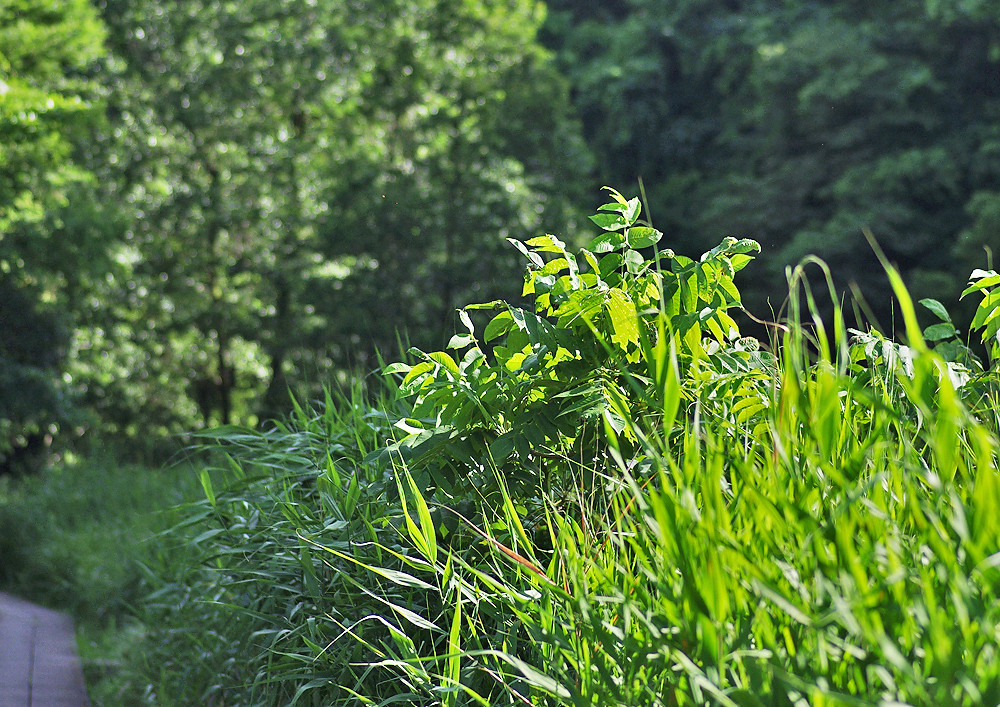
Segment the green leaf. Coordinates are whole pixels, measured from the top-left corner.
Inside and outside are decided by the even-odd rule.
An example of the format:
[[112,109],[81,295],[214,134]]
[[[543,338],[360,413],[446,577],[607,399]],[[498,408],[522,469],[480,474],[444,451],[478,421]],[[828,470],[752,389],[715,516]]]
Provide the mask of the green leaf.
[[513,453],[517,434],[513,432],[507,432],[494,439],[489,445],[489,452],[493,462],[499,466]]
[[527,334],[530,343],[536,346],[540,344],[555,344],[555,332],[551,323],[535,314],[521,309],[514,309],[511,313],[516,326]]
[[610,276],[615,275],[618,270],[621,266],[624,260],[622,254],[618,253],[612,253],[601,258],[600,263],[600,274],[603,280],[608,280]]
[[631,248],[637,249],[649,247],[655,244],[661,239],[663,234],[659,231],[650,227],[633,227],[628,229],[626,237],[627,244]]
[[[461,592],[457,592],[454,604],[454,612],[448,642],[448,656],[446,674],[449,683],[456,686],[460,684],[461,672],[461,658],[462,597]],[[445,703],[457,704],[458,692],[449,693],[451,699],[446,699]]]
[[763,580],[757,579],[752,579],[751,583],[755,590],[766,600],[770,602],[782,613],[786,615],[794,621],[805,626],[809,627],[813,625],[813,620],[806,612],[798,606],[789,598],[772,585]]
[[710,302],[714,291],[713,283],[711,281],[714,271],[710,264],[705,263],[695,268],[697,279],[697,290],[698,298],[706,302]]
[[691,269],[691,266],[695,264],[695,261],[685,256],[677,255],[671,263],[671,271],[679,275],[686,273]]
[[1000,326],[1000,292],[996,292],[996,301],[988,315],[984,320],[982,326],[987,327],[983,334],[984,343],[988,339],[993,338]]
[[582,249],[581,252],[592,272],[597,275],[598,280],[600,280],[600,264],[595,255],[586,249]]
[[628,250],[625,254],[625,263],[627,270],[630,274],[637,275],[643,268],[646,262],[642,255],[638,251],[632,250]]
[[506,308],[507,304],[504,300],[495,300],[485,303],[469,304],[464,307],[465,310],[498,310]]
[[548,351],[548,345],[542,345],[538,351],[526,355],[522,361],[519,371],[530,372],[542,362],[544,356]]
[[566,253],[565,244],[559,239],[549,234],[533,238],[526,241],[526,245],[532,247],[539,252],[547,252]]
[[557,395],[555,399],[568,400],[570,404],[561,409],[557,417],[564,417],[569,416],[575,418],[592,419],[601,416],[610,405],[605,395],[605,386],[600,381],[588,385],[578,386]]
[[620,434],[625,430],[627,423],[616,411],[609,407],[603,411],[603,419],[607,427],[614,431],[615,434]]
[[704,262],[713,258],[729,254],[731,247],[736,243],[736,239],[730,236],[727,236],[716,246],[710,250],[702,254],[699,260]]
[[[947,362],[951,363],[959,360],[959,358],[967,349],[963,343],[959,341],[949,340],[937,344],[933,350]],[[927,337],[925,331],[925,339]]]
[[[556,282],[556,278],[554,274],[547,274],[542,271],[534,271],[531,275],[531,281],[533,285],[533,292],[538,295],[545,294],[551,292]],[[557,259],[564,263],[565,259]]]
[[748,257],[744,254],[752,252],[760,252],[761,248],[759,243],[751,239],[737,239],[730,236],[723,239],[718,246],[703,254],[700,259],[703,262],[714,258],[727,257],[733,260],[738,256]]
[[596,237],[588,244],[588,249],[595,253],[606,253],[618,250],[625,244],[625,236],[619,232],[607,232]]
[[684,313],[696,313],[698,297],[698,285],[697,268],[685,276],[680,279],[681,289],[681,300]]
[[427,354],[428,358],[444,367],[451,373],[457,377],[459,374],[459,369],[457,364],[453,358],[448,354],[440,351]]
[[736,241],[729,250],[730,253],[737,254],[744,254],[754,252],[758,253],[761,251],[761,247],[760,243],[752,239],[747,238],[743,238]]
[[628,225],[632,225],[637,219],[641,210],[640,200],[638,198],[634,198],[629,200],[623,215],[626,220]]
[[943,322],[952,322],[951,318],[943,304],[938,300],[930,298],[926,298],[919,300],[919,303],[929,310]]
[[926,340],[931,341],[939,341],[952,338],[957,334],[956,328],[950,322],[946,322],[929,326],[924,330],[923,335]]
[[638,343],[639,335],[637,311],[634,304],[621,289],[611,289],[606,305],[612,324],[612,341],[624,350],[631,343]]
[[452,336],[447,345],[446,348],[451,349],[461,349],[466,347],[475,343],[475,339],[473,336],[466,334],[457,334]]
[[608,204],[607,207],[619,209],[628,205],[628,203],[622,195],[617,190],[612,187],[605,185],[601,190],[607,191],[617,204]]
[[539,271],[544,275],[555,275],[570,268],[569,262],[566,257],[559,257],[551,260]]
[[510,664],[519,671],[525,680],[531,687],[567,701],[571,698],[571,693],[554,679],[546,675],[522,660],[512,655],[496,651],[491,651],[496,657]]
[[971,326],[973,329],[977,329],[984,325],[987,320],[1000,305],[1000,288],[987,293],[984,298],[980,303],[974,316]]
[[475,327],[468,312],[464,308],[458,310],[460,320],[466,328],[470,335],[474,335],[475,331]]
[[543,267],[544,263],[542,257],[535,252],[529,250],[524,243],[512,238],[506,239],[527,258],[535,267],[539,268]]
[[975,269],[970,276],[970,280],[971,284],[963,291],[961,297],[964,297],[970,293],[982,290],[1000,284],[1000,274],[993,271],[987,271]]
[[397,585],[431,591],[436,591],[435,587],[407,573],[389,568],[372,565],[361,561],[332,547],[321,544],[310,538],[305,536],[300,532],[298,536],[315,547],[339,558],[369,571]]
[[228,441],[247,440],[256,439],[258,435],[253,429],[235,425],[222,425],[197,432],[198,437],[203,439]]
[[424,361],[414,366],[413,366],[404,378],[401,386],[406,387],[417,378],[433,370],[434,364],[429,361]]
[[[599,213],[589,217],[591,221],[601,228],[607,231],[617,231],[631,225],[621,214],[613,213]],[[591,244],[592,249],[598,250]]]
[[[412,610],[398,603],[392,602],[363,586],[359,586],[360,591],[374,600],[386,606],[395,614],[409,623],[418,628],[436,633],[443,633],[442,629],[434,623]],[[389,626],[397,645],[415,656],[413,640],[404,634],[396,627]]]
[[728,298],[728,301],[733,303],[740,304],[741,302],[741,295],[733,280],[727,277],[721,277],[718,283],[719,288],[723,291]]
[[415,481],[409,472],[405,472],[405,477],[407,481],[414,505],[416,508],[419,521],[419,529],[414,525],[407,511],[405,500],[405,495],[401,493],[402,510],[406,518],[407,524],[411,534],[415,531],[420,538],[421,543],[424,547],[427,559],[432,563],[436,563],[437,557],[436,530],[427,505]]
[[483,336],[485,342],[488,342],[506,333],[514,324],[513,318],[510,311],[506,310],[498,314],[489,322],[484,331]]
[[207,469],[201,469],[199,472],[200,481],[206,498],[214,508],[216,505],[216,497],[210,475]]
[[361,493],[360,487],[356,475],[351,475],[347,493],[344,502],[344,510],[345,516],[349,519],[353,514]]

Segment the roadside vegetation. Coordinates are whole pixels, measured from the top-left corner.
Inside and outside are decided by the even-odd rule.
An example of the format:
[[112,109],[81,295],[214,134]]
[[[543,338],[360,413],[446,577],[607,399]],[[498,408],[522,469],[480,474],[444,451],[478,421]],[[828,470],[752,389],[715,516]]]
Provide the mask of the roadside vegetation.
[[[436,704],[998,704],[998,384],[1000,164],[1000,14],[995,1],[737,2],[618,0],[6,0],[0,3],[0,531],[0,588],[73,612],[96,705]],[[607,184],[639,184],[643,203],[613,191],[590,222],[588,196]]]
[[140,646],[146,641],[146,633],[135,611],[146,592],[144,577],[148,563],[155,562],[171,548],[156,543],[156,535],[177,524],[182,517],[170,510],[198,497],[201,489],[189,466],[174,463],[164,468],[125,462],[111,452],[93,452],[82,458],[69,453],[40,475],[0,478],[0,589],[73,615],[77,624],[78,645],[93,703],[109,705],[141,704],[124,674],[123,655],[133,644]]
[[459,331],[444,352],[409,351],[407,361],[384,366],[384,381],[300,404],[280,423],[264,431],[228,426],[201,434],[212,462],[197,469],[203,498],[175,511],[179,522],[145,549],[134,609],[143,637],[124,653],[117,680],[127,675],[131,700],[160,705],[549,704],[601,705],[994,704],[1000,701],[1000,488],[996,369],[1000,274],[976,270],[965,293],[979,305],[974,325],[990,356],[981,363],[935,299],[918,303],[940,321],[921,331],[911,299],[894,268],[885,266],[903,316],[904,344],[875,330],[848,330],[839,311],[828,327],[817,317],[803,268],[824,268],[817,260],[789,271],[790,305],[771,342],[741,337],[732,315],[739,309],[738,275],[758,249],[754,241],[727,239],[696,261],[661,248],[659,232],[641,221],[639,201],[614,193],[593,219],[603,234],[576,252],[551,235],[515,244],[529,261],[524,307],[501,301],[464,308]]

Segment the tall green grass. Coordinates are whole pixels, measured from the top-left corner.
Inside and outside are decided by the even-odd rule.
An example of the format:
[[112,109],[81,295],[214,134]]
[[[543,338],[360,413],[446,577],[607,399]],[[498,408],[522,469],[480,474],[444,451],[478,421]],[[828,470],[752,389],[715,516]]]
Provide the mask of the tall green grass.
[[387,435],[383,415],[341,402],[302,412],[273,433],[220,430],[230,481],[192,509],[191,523],[209,524],[196,540],[202,566],[159,587],[148,605],[151,626],[163,626],[148,661],[158,667],[160,704],[717,704],[732,705],[851,704],[975,705],[1000,703],[1000,545],[1000,503],[996,431],[968,409],[947,382],[942,360],[927,350],[913,355],[913,375],[874,368],[866,373],[892,377],[903,395],[893,399],[859,384],[849,356],[815,353],[794,327],[781,346],[772,381],[753,381],[770,395],[749,435],[738,422],[743,397],[719,401],[715,380],[687,390],[668,354],[665,398],[677,401],[678,410],[661,409],[659,420],[676,417],[679,425],[647,424],[656,418],[628,419],[624,430],[610,432],[609,465],[579,471],[580,480],[600,480],[573,502],[546,496],[544,517],[529,528],[525,503],[509,496],[449,523],[452,511],[426,499],[405,469],[383,470],[363,460]]
[[[350,692],[375,674],[363,665],[370,653],[359,639],[391,634],[377,619],[387,606],[358,563],[369,563],[393,577],[393,553],[410,553],[398,532],[399,514],[391,474],[363,461],[386,440],[387,414],[373,409],[359,391],[354,398],[327,399],[314,410],[298,408],[288,420],[265,432],[226,427],[207,433],[205,442],[215,449],[219,465],[200,474],[205,500],[186,507],[187,519],[161,540],[165,553],[160,562],[151,564],[142,616],[144,624],[160,630],[147,644],[135,669],[145,672],[150,705],[292,704],[328,689],[332,678],[320,666],[337,665],[336,679]],[[321,550],[313,540],[320,535],[328,539]],[[335,641],[338,635],[352,637],[347,641]]]
[[[750,242],[728,241],[696,262],[669,254],[672,264],[640,263],[626,249],[656,243],[650,227],[634,227],[638,204],[619,198],[597,221],[626,256],[602,263],[590,253],[591,273],[579,273],[561,241],[538,239],[535,254],[557,252],[553,268],[540,259],[528,282],[545,287],[536,316],[503,304],[489,327],[506,349],[494,358],[479,350],[472,319],[454,343],[465,355],[414,353],[416,363],[389,367],[390,385],[375,406],[361,393],[302,405],[272,431],[223,428],[206,435],[219,463],[201,473],[205,500],[186,506],[186,521],[161,539],[167,554],[147,573],[143,623],[153,629],[140,670],[149,704],[264,705],[979,705],[1000,703],[1000,490],[997,367],[981,365],[952,330],[919,328],[913,303],[894,270],[887,268],[903,314],[907,340],[901,345],[875,331],[849,331],[838,310],[825,329],[800,268],[790,273],[791,309],[770,352],[722,327],[738,295],[728,278],[749,259]],[[988,328],[1000,306],[991,273],[980,274],[986,312],[977,326]],[[948,317],[940,303],[924,302],[941,319]],[[561,286],[571,306],[552,304]],[[658,307],[647,301],[654,290],[664,294]]]

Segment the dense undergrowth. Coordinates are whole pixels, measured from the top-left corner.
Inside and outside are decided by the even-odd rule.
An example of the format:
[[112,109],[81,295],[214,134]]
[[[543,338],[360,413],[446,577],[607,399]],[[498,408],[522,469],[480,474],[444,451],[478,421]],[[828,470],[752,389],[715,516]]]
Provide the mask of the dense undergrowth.
[[967,295],[983,298],[973,325],[990,351],[988,365],[972,354],[938,301],[921,301],[939,323],[920,331],[913,305],[895,270],[885,264],[906,324],[905,345],[872,330],[848,330],[839,311],[824,328],[803,273],[814,261],[789,272],[790,307],[769,346],[741,335],[730,312],[741,305],[735,278],[759,247],[751,240],[727,239],[696,261],[659,248],[660,233],[639,220],[639,202],[615,193],[594,219],[603,234],[577,253],[550,235],[517,244],[530,263],[524,290],[530,309],[498,301],[460,311],[463,327],[445,352],[410,351],[408,362],[386,366],[384,387],[304,404],[268,432],[222,427],[203,436],[217,463],[200,472],[205,499],[183,507],[183,521],[157,540],[158,551],[145,559],[141,619],[149,634],[128,662],[135,697],[160,705],[523,705],[735,705],[860,704],[971,705],[1000,703],[1000,486],[996,367],[1000,274],[975,271]]
[[[460,311],[463,328],[444,352],[410,351],[410,361],[386,367],[388,394],[374,407],[361,395],[298,407],[286,422],[265,433],[225,427],[207,436],[225,480],[202,473],[206,499],[188,508],[189,564],[172,563],[151,581],[145,621],[160,630],[146,648],[151,697],[162,704],[318,705],[351,704],[575,704],[580,705],[995,704],[1000,702],[1000,504],[995,367],[983,366],[962,341],[940,302],[922,302],[941,321],[921,333],[912,304],[895,271],[886,265],[908,329],[904,346],[874,331],[848,331],[838,311],[829,330],[820,322],[801,268],[789,272],[792,305],[772,347],[741,337],[728,311],[740,305],[735,273],[750,262],[754,241],[728,239],[697,261],[658,248],[659,233],[639,220],[639,201],[615,198],[593,218],[604,234],[576,254],[551,235],[516,244],[530,262],[524,290],[532,309],[495,302]],[[975,322],[995,360],[1000,276],[978,270],[968,292],[985,295]]]

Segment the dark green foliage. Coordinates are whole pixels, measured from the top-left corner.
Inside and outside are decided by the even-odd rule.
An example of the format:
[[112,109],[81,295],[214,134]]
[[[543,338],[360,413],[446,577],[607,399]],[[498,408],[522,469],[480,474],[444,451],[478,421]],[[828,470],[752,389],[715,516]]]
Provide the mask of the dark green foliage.
[[39,312],[25,289],[13,289],[8,283],[0,283],[0,328],[4,333],[0,343],[0,472],[12,473],[38,470],[43,464],[48,445],[59,426],[69,424],[75,415],[68,393],[57,379],[68,340],[67,330],[53,313]]
[[[867,226],[914,290],[947,302],[957,298],[965,274],[988,261],[982,248],[996,249],[997,145],[996,115],[1000,109],[1000,15],[994,2],[786,2],[679,2],[554,0],[543,36],[571,81],[589,145],[601,156],[599,179],[623,185],[644,178],[655,223],[678,249],[706,248],[717,234],[747,235],[762,243],[765,270],[744,288],[751,310],[762,315],[779,308],[785,289],[785,268],[810,253],[830,263],[840,293],[855,282],[883,328],[895,326],[888,285],[861,229]],[[963,323],[972,312],[961,308]]]
[[101,432],[139,440],[229,421],[253,423],[284,412],[289,388],[317,393],[330,370],[341,381],[376,367],[376,350],[394,351],[399,334],[424,347],[443,346],[455,307],[468,300],[498,297],[517,269],[516,255],[505,249],[505,237],[573,221],[572,206],[589,163],[564,81],[534,38],[543,16],[536,3],[438,2],[241,2],[130,0],[16,1],[0,6],[0,169],[0,275],[45,321],[54,316],[66,330],[64,362],[38,368],[49,389],[72,388]]

